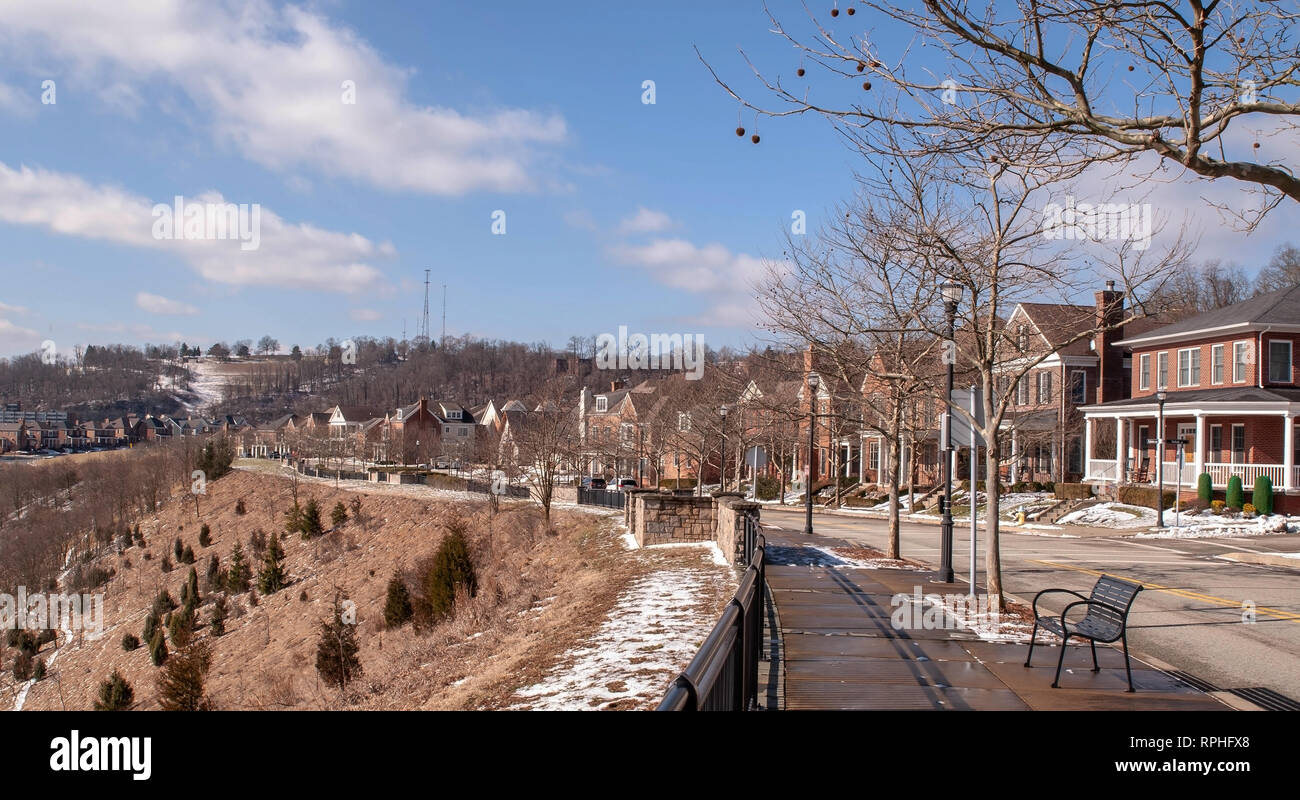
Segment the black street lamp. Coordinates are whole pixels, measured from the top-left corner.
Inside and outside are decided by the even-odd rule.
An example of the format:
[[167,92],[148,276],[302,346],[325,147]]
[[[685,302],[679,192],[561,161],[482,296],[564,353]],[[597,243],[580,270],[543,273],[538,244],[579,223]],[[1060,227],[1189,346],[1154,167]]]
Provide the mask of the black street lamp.
[[720,491],[726,492],[725,467],[726,469],[726,438],[725,421],[730,408],[725,404],[720,407],[719,411],[721,419],[721,443],[720,466]]
[[817,394],[820,378],[817,372],[812,371],[806,376],[810,392],[809,397],[810,406],[809,421],[809,451],[806,465],[807,477],[805,482],[806,506],[806,524],[804,533],[808,536],[813,535],[813,512],[812,487],[814,480],[814,468],[815,430]]
[[1158,474],[1157,528],[1163,528],[1163,488],[1165,445],[1165,433],[1164,408],[1167,397],[1167,392],[1159,390],[1156,394],[1158,409],[1158,416],[1156,444],[1156,462]]
[[[944,417],[944,479],[945,487],[941,525],[941,560],[939,569],[938,582],[951,583],[955,580],[952,563],[954,527],[952,513],[952,465],[954,450],[952,438],[952,402],[956,348],[955,343],[955,317],[958,303],[962,294],[962,286],[949,280],[940,286],[947,323],[947,338],[942,358],[946,365],[946,392],[947,408]],[[973,484],[971,490],[971,515],[975,512]]]

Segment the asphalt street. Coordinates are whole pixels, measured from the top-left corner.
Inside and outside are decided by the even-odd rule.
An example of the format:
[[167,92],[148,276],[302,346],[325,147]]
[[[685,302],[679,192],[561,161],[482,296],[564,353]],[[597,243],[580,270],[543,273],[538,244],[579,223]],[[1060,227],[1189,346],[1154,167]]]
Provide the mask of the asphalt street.
[[[1006,593],[1028,603],[1039,589],[1064,588],[1087,593],[1101,572],[1147,584],[1130,614],[1130,650],[1152,656],[1225,690],[1263,687],[1300,701],[1300,569],[1236,563],[1217,557],[1226,553],[1300,552],[1300,539],[1297,535],[1204,539],[1136,539],[1131,535],[1066,537],[1004,530],[1001,534],[1002,574]],[[837,539],[884,550],[888,539],[885,520],[817,513],[812,544],[828,544]],[[904,522],[901,529],[901,556],[935,566],[939,563],[940,530],[938,525]],[[954,564],[960,593],[968,586],[969,524],[958,524],[955,531]],[[762,523],[797,532],[804,530],[803,511],[766,507],[762,511]],[[980,537],[977,583],[984,585],[984,540]],[[1072,597],[1060,595],[1044,605],[1058,613]]]

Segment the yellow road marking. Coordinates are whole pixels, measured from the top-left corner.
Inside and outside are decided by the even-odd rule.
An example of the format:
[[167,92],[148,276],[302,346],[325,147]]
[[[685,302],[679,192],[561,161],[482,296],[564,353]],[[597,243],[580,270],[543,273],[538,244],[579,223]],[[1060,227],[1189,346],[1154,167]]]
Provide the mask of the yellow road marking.
[[[1141,585],[1146,589],[1159,591],[1186,598],[1210,603],[1237,610],[1242,610],[1241,604],[1231,600],[1182,589],[1174,588],[1140,580],[1113,572],[1102,572],[1072,565],[1034,559],[1033,563],[1075,571],[1098,577],[1104,574],[1125,579]],[[1264,607],[1257,607],[1254,612],[1287,621],[1300,622],[1300,614]]]

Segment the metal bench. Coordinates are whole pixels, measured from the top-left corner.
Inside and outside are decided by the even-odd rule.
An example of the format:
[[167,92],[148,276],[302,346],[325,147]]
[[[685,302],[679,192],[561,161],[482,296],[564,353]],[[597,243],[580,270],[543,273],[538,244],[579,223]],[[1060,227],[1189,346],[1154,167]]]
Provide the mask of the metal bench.
[[[1142,585],[1103,574],[1095,584],[1089,597],[1067,589],[1048,589],[1040,592],[1034,597],[1033,606],[1035,619],[1034,630],[1025,666],[1031,666],[1035,638],[1039,626],[1062,638],[1060,656],[1052,688],[1059,688],[1059,678],[1068,641],[1071,636],[1089,640],[1092,651],[1093,672],[1099,671],[1095,646],[1097,642],[1105,643],[1122,642],[1125,658],[1125,666],[1130,692],[1134,692],[1126,638],[1127,616],[1138,593],[1143,589]],[[1067,593],[1081,599],[1067,605],[1059,616],[1040,616],[1037,604],[1042,596],[1052,593]],[[1084,617],[1076,622],[1067,621],[1068,613],[1077,606],[1088,606]]]

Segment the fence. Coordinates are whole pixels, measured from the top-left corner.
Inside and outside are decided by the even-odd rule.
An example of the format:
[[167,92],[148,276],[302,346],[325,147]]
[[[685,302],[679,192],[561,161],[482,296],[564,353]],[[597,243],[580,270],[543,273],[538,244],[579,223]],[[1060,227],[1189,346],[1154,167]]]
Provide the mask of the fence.
[[[745,530],[748,567],[733,598],[691,662],[674,680],[657,708],[661,711],[726,710],[753,710],[757,708],[758,682],[758,666],[762,651],[763,617],[766,604],[765,567],[765,541],[752,517],[747,516]],[[754,545],[748,549],[751,537]]]
[[628,495],[624,492],[578,488],[577,504],[595,505],[619,509],[624,509]]

